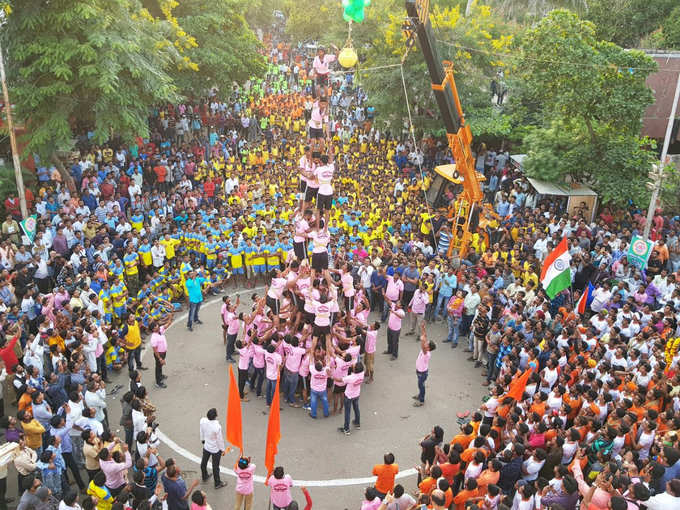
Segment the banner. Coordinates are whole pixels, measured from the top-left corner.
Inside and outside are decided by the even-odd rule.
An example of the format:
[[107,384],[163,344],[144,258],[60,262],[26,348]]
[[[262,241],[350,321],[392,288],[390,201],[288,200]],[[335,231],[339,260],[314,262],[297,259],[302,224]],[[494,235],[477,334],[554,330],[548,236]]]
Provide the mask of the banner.
[[25,235],[28,239],[30,243],[33,243],[36,234],[37,224],[37,215],[34,214],[24,219],[19,223]]
[[632,238],[627,254],[627,258],[629,263],[641,270],[645,269],[653,248],[653,244],[651,241],[643,239],[642,237],[635,235]]

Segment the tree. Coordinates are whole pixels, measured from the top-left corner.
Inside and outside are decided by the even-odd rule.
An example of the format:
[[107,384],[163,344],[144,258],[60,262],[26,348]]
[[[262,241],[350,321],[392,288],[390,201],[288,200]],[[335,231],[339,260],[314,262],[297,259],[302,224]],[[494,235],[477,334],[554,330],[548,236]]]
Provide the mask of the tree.
[[644,185],[654,154],[645,148],[650,142],[639,138],[643,112],[653,101],[653,95],[645,83],[646,77],[656,69],[656,63],[641,51],[626,51],[612,43],[598,39],[594,25],[565,10],[556,10],[527,31],[518,39],[516,60],[512,63],[516,75],[513,102],[522,106],[525,117],[535,126],[524,138],[524,149],[528,154],[526,169],[527,175],[559,182],[571,180],[593,185],[605,201],[624,203],[629,199],[641,201],[649,199]]
[[679,7],[674,8],[664,22],[662,26],[662,33],[663,47],[666,49],[680,49],[680,5]]
[[[513,28],[495,17],[489,7],[474,3],[470,17],[464,17],[460,6],[447,7],[433,6],[430,15],[432,26],[437,38],[441,58],[453,62],[457,86],[463,109],[475,135],[507,136],[510,128],[507,116],[492,107],[489,85],[497,70],[503,69],[502,59],[496,56],[507,51],[513,39]],[[416,45],[409,52],[403,67],[405,80],[416,128],[426,130],[438,130],[442,128],[436,103],[431,90],[431,82],[423,56]],[[389,121],[393,128],[401,125],[407,112],[400,67],[395,67],[376,72],[361,73],[360,78],[378,112]],[[366,66],[378,66],[399,63],[407,50],[401,29],[404,13],[400,11],[389,16],[390,22],[374,37]]]
[[72,150],[77,136],[90,131],[93,143],[105,143],[114,133],[127,140],[148,134],[148,105],[178,99],[177,90],[167,70],[186,61],[171,40],[174,29],[165,21],[156,20],[135,0],[56,0],[48,2],[13,2],[11,12],[0,36],[8,57],[8,77],[18,119],[24,122],[30,134],[27,138],[26,153],[38,153],[43,161],[52,160],[64,174],[65,179],[71,179],[55,157],[57,150]]
[[190,93],[200,93],[207,89],[215,86],[223,91],[229,90],[235,81],[240,83],[255,75],[260,76],[266,69],[264,56],[259,52],[260,43],[240,12],[240,4],[233,0],[182,0],[175,10],[179,24],[185,32],[194,35],[197,45],[187,50],[186,56],[197,65],[198,74],[179,71],[174,73],[176,82],[180,91]]
[[662,20],[668,16],[673,8],[677,5],[677,0],[587,0],[588,7],[585,17],[595,24],[598,38],[609,41],[626,48],[637,48],[642,38],[659,28]]

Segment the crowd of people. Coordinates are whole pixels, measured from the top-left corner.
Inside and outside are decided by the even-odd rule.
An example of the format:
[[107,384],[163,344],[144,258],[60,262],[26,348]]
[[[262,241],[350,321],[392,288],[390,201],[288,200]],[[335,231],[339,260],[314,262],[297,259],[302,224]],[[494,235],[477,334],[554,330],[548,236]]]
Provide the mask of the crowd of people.
[[[150,113],[150,138],[95,147],[84,132],[67,175],[40,165],[32,212],[38,216],[33,242],[22,235],[15,200],[9,200],[0,245],[0,345],[3,424],[9,459],[18,471],[19,509],[142,509],[197,510],[207,506],[206,493],[185,482],[177,462],[159,455],[154,406],[142,381],[141,349],[147,335],[154,356],[156,389],[166,388],[167,328],[180,308],[188,309],[187,329],[194,330],[205,296],[225,293],[221,310],[226,361],[237,363],[239,393],[244,402],[254,395],[271,404],[279,377],[283,400],[317,419],[343,412],[342,434],[349,435],[361,427],[360,396],[363,385],[372,383],[379,331],[386,328],[387,356],[397,359],[402,328],[419,339],[415,408],[424,406],[430,359],[436,348],[463,346],[489,393],[478,411],[459,413],[457,423],[440,422],[423,440],[417,491],[412,495],[393,479],[399,470],[391,453],[374,470],[376,485],[367,489],[361,510],[450,509],[570,509],[680,508],[680,377],[678,371],[680,288],[680,222],[657,211],[652,231],[654,250],[644,271],[632,266],[625,257],[632,234],[644,228],[644,216],[637,210],[567,211],[558,204],[541,200],[511,165],[507,153],[478,148],[477,169],[486,175],[485,194],[496,215],[482,215],[467,254],[451,253],[457,197],[453,185],[444,193],[448,208],[433,210],[424,203],[434,164],[452,161],[445,142],[427,138],[418,148],[375,123],[375,113],[350,73],[332,73],[335,54],[321,50],[312,58],[303,48],[265,39],[270,63],[267,76],[234,88],[228,96],[157,107]],[[540,285],[541,263],[565,236],[570,244],[572,286],[550,300]],[[212,459],[215,488],[222,488],[218,464],[225,447],[214,408],[201,421],[203,482],[209,479],[207,463]],[[236,508],[251,508],[255,465],[246,456],[237,460]],[[273,508],[293,510],[292,479],[278,466],[269,481]],[[111,433],[106,397],[122,388],[122,438]],[[229,290],[265,286],[245,309]],[[6,462],[0,469],[0,510],[8,505]],[[446,320],[447,338],[433,339],[427,325]],[[592,285],[592,296],[584,313],[576,311],[577,300]],[[129,374],[129,384],[111,387],[111,371]],[[509,393],[523,374],[526,384],[520,395]],[[313,504],[305,489],[307,510]],[[71,477],[82,494],[71,488]]]

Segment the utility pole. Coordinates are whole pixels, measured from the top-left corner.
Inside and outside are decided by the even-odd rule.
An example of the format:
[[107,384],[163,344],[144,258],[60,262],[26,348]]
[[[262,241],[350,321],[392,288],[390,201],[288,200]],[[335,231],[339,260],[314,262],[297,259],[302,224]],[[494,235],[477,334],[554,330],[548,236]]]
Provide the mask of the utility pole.
[[653,180],[651,184],[652,194],[647,214],[643,236],[644,240],[648,240],[657,201],[664,174],[664,166],[666,162],[668,150],[670,143],[670,139],[676,113],[678,101],[680,97],[680,74],[679,72],[670,115],[668,120],[666,132],[658,169],[651,172]]
[[21,213],[24,219],[28,217],[28,212],[19,155],[15,132],[12,117],[11,106],[6,79],[2,48],[0,45],[0,78],[4,99],[6,117],[10,140],[14,170]]

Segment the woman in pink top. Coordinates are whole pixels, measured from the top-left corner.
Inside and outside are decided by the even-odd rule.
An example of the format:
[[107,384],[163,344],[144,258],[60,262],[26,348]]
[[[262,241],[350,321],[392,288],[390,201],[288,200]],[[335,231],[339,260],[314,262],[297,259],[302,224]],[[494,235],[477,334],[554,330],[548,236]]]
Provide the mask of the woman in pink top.
[[421,322],[421,332],[420,336],[421,348],[416,361],[416,369],[419,393],[413,397],[415,400],[414,407],[420,407],[424,405],[425,397],[425,382],[428,376],[429,363],[432,351],[436,349],[436,345],[433,341],[428,341],[424,322]]

